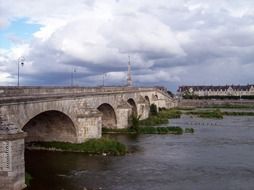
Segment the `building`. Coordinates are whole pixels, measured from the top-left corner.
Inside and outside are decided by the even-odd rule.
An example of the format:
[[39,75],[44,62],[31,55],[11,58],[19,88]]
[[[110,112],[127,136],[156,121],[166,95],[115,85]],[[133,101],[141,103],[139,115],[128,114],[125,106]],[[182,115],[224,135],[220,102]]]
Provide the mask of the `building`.
[[229,97],[248,97],[253,96],[254,98],[254,87],[253,83],[252,85],[247,84],[249,85],[235,85],[215,86],[180,86],[177,91],[180,96],[183,97]]

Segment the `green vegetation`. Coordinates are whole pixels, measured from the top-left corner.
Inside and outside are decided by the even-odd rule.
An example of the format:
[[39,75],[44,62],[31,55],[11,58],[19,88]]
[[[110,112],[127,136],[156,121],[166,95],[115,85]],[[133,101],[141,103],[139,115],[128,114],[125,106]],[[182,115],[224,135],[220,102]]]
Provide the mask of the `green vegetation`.
[[[121,133],[126,134],[124,133],[143,134],[181,134],[183,133],[183,129],[179,127],[153,127],[156,125],[166,124],[168,123],[168,119],[173,118],[180,118],[181,114],[181,111],[175,109],[165,110],[163,109],[162,111],[158,112],[156,106],[152,103],[151,108],[150,117],[144,120],[138,120],[141,118],[136,116],[132,116],[132,126],[126,129],[113,129],[103,128],[102,131],[104,133]],[[152,110],[156,108],[156,111]]]
[[168,118],[157,116],[150,116],[149,118],[139,121],[139,125],[142,126],[153,126],[163,124],[167,124],[168,122]]
[[83,143],[78,144],[65,142],[32,142],[28,144],[28,147],[32,147],[30,148],[36,147],[50,149],[62,151],[75,152],[81,152],[89,154],[93,154],[97,155],[107,153],[105,154],[114,155],[123,155],[127,153],[127,149],[125,145],[115,140],[110,139],[106,138],[102,138],[100,139],[92,139],[87,141]]
[[128,128],[117,129],[111,128],[102,128],[102,133],[105,133],[103,134],[108,133],[119,133],[123,134],[128,133],[137,133],[135,131],[130,128],[132,127]]
[[187,133],[194,133],[194,129],[192,128],[185,128],[184,132]]
[[233,109],[254,109],[254,105],[246,105],[232,104],[224,104],[220,105],[215,105],[207,106],[207,108],[218,108]]
[[195,110],[195,108],[189,107],[177,107],[173,109],[176,109],[174,110],[184,111],[187,110],[185,111]]
[[178,118],[180,118],[182,113],[180,110],[174,109],[170,109],[168,110],[164,110],[159,113],[160,118],[161,117],[165,117],[169,119]]
[[138,129],[138,133],[141,134],[181,134],[183,133],[183,129],[179,127],[141,127]]
[[254,112],[250,112],[249,110],[249,112],[245,111],[247,112],[242,111],[244,112],[228,111],[220,111],[220,109],[216,109],[212,110],[206,110],[190,111],[189,111],[184,114],[197,115],[198,117],[207,118],[213,118],[222,119],[224,115],[231,116],[254,116]]
[[166,124],[168,123],[168,119],[175,118],[180,118],[181,114],[181,111],[175,109],[172,109],[168,110],[163,110],[160,112],[158,112],[156,116],[151,114],[152,115],[148,118],[144,120],[139,121],[139,125],[142,126],[153,126],[162,124]]
[[254,112],[222,112],[223,115],[234,116],[254,116]]
[[212,118],[223,119],[223,113],[218,109],[214,110],[208,110],[194,111],[186,112],[186,114],[197,115],[198,117],[207,118]]
[[29,188],[30,184],[31,180],[32,180],[32,176],[27,172],[25,172],[25,183]]
[[151,104],[150,109],[150,116],[157,116],[158,115],[157,106],[155,104]]
[[135,131],[139,128],[140,124],[140,116],[138,116],[132,115],[132,124],[131,128]]
[[103,133],[110,133],[127,134],[181,134],[183,133],[183,129],[180,127],[159,127],[148,126],[144,127],[140,127],[136,128],[131,127],[126,129],[103,129]]

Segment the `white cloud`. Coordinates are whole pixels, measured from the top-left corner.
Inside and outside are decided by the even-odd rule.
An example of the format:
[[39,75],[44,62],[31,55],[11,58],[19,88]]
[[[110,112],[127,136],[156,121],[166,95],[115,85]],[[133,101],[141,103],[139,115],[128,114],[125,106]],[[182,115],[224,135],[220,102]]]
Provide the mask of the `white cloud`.
[[[243,1],[211,0],[204,1],[200,0],[186,0],[172,1],[160,0],[156,1],[148,0],[135,1],[131,0],[120,1],[110,0],[78,0],[74,1],[64,0],[46,0],[42,1],[20,0],[0,1],[0,9],[1,15],[0,28],[7,27],[14,19],[27,18],[29,22],[41,25],[41,29],[33,34],[33,40],[28,44],[21,44],[8,50],[0,51],[0,66],[0,72],[5,73],[1,79],[1,85],[5,82],[11,82],[10,78],[14,78],[16,74],[14,71],[17,58],[22,55],[26,57],[27,63],[23,70],[28,84],[45,83],[49,84],[52,82],[62,84],[66,84],[69,79],[68,75],[73,67],[79,67],[79,81],[83,84],[95,84],[98,77],[105,72],[109,73],[108,82],[116,83],[125,80],[127,59],[127,54],[131,55],[134,73],[134,78],[139,84],[148,83],[179,84],[188,82],[197,83],[236,82],[247,83],[253,80],[248,70],[253,64],[254,37],[253,37],[254,2],[250,0]],[[223,76],[222,70],[227,68],[228,65],[231,69],[230,74]],[[242,76],[234,77],[239,69],[241,69]],[[214,75],[218,75],[216,80]]]

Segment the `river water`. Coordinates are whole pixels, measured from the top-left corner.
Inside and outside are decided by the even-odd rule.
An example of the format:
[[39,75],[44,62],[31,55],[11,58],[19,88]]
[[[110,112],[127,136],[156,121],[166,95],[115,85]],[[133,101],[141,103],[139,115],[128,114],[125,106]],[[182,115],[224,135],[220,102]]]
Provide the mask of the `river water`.
[[170,121],[170,125],[175,126],[192,127],[196,130],[194,134],[172,135],[151,135],[129,136],[123,135],[113,136],[119,140],[127,144],[133,153],[123,156],[118,157],[98,156],[89,156],[78,153],[66,153],[39,151],[26,151],[26,169],[33,177],[29,190],[83,190],[85,186],[89,190],[95,190],[99,189],[104,190],[254,190],[254,117],[226,117],[222,120],[210,119],[201,119],[189,116],[184,116],[180,119],[175,119]]

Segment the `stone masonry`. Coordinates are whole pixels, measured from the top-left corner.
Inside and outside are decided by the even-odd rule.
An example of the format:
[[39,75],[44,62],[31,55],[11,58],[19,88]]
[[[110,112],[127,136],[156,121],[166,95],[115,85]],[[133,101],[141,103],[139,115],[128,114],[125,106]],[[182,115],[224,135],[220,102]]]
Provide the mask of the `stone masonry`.
[[11,123],[7,122],[7,120],[4,120],[0,115],[0,189],[3,190],[18,190],[22,189],[26,187],[25,182],[25,176],[24,153],[24,139],[26,135],[25,133],[21,131],[18,127]]
[[[162,108],[170,108],[176,106],[175,102],[166,92],[156,88],[113,87],[95,88],[71,87],[73,88],[63,87],[0,87],[0,190],[20,190],[25,188],[24,146],[24,141],[60,141],[80,143],[92,138],[101,138],[102,126],[117,128],[126,128],[130,126],[130,119],[133,112],[142,119],[146,119],[149,115],[150,104],[154,104]],[[127,101],[131,99],[131,104]]]

